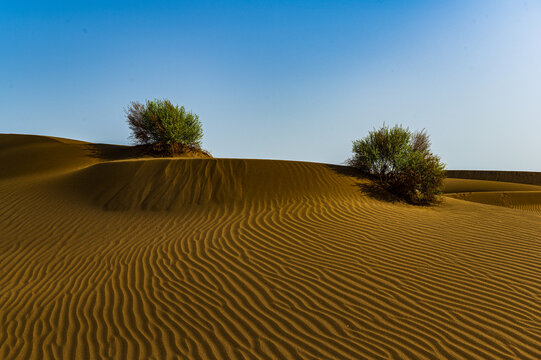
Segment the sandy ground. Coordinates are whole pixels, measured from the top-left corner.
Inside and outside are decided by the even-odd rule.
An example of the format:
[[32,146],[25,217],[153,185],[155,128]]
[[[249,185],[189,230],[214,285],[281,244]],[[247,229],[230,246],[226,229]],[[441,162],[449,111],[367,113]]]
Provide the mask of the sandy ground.
[[134,159],[127,147],[93,144],[47,137],[0,134],[0,359],[540,359],[541,351],[541,186],[480,180],[449,179],[441,205],[420,207],[386,201],[368,193],[370,182],[345,167],[299,162],[233,159]]

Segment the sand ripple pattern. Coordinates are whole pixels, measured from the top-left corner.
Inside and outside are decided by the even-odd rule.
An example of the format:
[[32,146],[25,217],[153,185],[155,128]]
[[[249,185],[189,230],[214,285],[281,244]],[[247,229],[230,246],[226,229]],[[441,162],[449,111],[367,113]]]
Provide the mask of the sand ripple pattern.
[[541,213],[541,186],[536,185],[513,183],[497,181],[462,179],[448,178],[445,182],[445,193],[448,197],[490,205],[501,206],[516,209]]
[[[161,159],[153,164],[130,162],[120,164],[119,172],[133,175],[123,188],[109,172],[117,163],[80,170],[76,173],[43,179],[0,183],[0,334],[0,359],[540,359],[541,351],[541,214],[467,202],[450,198],[434,209],[382,202],[361,194],[357,180],[323,164],[266,161],[214,160],[170,164]],[[107,186],[85,181],[80,171],[101,173]],[[198,183],[193,179],[204,173],[211,183]],[[136,182],[150,173],[156,177],[145,184]],[[163,175],[168,187],[160,187],[159,174]],[[166,189],[176,184],[176,194]]]

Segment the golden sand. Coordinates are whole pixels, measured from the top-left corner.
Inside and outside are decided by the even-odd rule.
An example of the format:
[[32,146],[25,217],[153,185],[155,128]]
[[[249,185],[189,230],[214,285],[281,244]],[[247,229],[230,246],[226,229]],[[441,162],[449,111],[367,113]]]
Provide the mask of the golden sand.
[[540,359],[541,353],[541,190],[540,186],[490,181],[450,179],[441,205],[422,207],[384,201],[367,195],[364,190],[369,181],[347,168],[315,163],[234,159],[137,159],[130,156],[129,148],[99,145],[54,138],[24,135],[0,135],[0,359]]

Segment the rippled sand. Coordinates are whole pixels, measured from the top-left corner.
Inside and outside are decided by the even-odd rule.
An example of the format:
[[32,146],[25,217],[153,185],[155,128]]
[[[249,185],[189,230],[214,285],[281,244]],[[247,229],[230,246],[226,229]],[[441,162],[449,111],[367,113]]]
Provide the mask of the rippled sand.
[[541,355],[541,192],[537,186],[476,180],[449,179],[442,204],[432,207],[418,207],[385,201],[366,194],[367,181],[346,167],[301,162],[231,159],[132,159],[128,148],[97,145],[56,138],[0,134],[0,352],[0,359],[451,359],[540,359]]

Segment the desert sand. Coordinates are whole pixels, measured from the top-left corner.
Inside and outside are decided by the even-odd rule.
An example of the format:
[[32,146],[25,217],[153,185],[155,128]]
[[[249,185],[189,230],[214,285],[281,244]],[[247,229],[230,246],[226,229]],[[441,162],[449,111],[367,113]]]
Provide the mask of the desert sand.
[[541,184],[520,184],[520,175],[510,182],[448,178],[445,195],[438,206],[418,207],[374,197],[364,190],[371,183],[349,168],[317,163],[267,160],[137,158],[128,147],[95,144],[41,136],[3,134],[0,139],[0,359],[541,359]]

